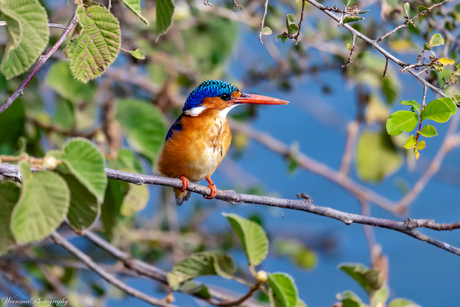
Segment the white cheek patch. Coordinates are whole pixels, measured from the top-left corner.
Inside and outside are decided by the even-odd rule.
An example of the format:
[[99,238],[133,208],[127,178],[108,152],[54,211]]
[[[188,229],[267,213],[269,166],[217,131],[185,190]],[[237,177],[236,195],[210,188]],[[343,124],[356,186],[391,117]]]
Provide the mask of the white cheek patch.
[[230,110],[237,106],[237,104],[233,104],[235,105],[232,105],[220,111],[219,112],[219,117],[224,118],[225,118]]
[[206,106],[199,106],[186,111],[183,113],[186,115],[194,117],[199,115],[200,114],[205,110],[206,110]]

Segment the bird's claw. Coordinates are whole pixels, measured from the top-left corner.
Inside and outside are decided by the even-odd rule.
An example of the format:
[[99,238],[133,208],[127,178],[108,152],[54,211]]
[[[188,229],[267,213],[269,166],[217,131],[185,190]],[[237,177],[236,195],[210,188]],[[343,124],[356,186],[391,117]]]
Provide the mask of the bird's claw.
[[186,192],[184,191],[188,188],[189,184],[189,180],[184,176],[182,176],[178,177],[182,180],[183,184],[182,188],[179,190],[182,192]]
[[206,199],[211,199],[215,198],[216,194],[216,188],[215,184],[211,183],[213,184],[211,184],[208,186],[211,190],[211,195],[209,196],[204,196],[206,195],[202,196]]

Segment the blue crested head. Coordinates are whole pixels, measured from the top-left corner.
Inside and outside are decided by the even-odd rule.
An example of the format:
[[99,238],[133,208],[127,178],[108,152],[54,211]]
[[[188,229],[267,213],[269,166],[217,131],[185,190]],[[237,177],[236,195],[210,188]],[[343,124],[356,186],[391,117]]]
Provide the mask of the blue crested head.
[[234,91],[238,91],[238,88],[231,84],[230,83],[218,80],[208,80],[201,84],[191,92],[186,101],[184,106],[183,111],[186,111],[191,109],[197,107],[202,104],[204,98],[213,97],[227,97],[231,95]]

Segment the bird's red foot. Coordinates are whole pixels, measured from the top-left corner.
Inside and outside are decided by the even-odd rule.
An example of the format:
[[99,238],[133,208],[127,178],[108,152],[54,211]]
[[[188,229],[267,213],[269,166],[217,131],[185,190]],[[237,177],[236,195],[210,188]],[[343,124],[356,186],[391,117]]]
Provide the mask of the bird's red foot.
[[206,199],[211,199],[215,198],[216,194],[216,187],[212,180],[210,178],[206,178],[206,179],[210,185],[208,186],[211,190],[211,196],[202,196]]
[[181,181],[182,179],[183,184],[182,189],[181,187],[180,191],[183,192],[188,188],[189,184],[189,180],[184,176],[180,176]]

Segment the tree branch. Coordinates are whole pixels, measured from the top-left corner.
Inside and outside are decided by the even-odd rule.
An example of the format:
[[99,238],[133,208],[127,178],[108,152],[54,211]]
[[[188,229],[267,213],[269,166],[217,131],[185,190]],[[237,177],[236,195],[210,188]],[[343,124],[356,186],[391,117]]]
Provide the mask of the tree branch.
[[[394,62],[404,68],[409,65],[388,52],[383,48],[374,40],[368,37],[355,29],[348,24],[343,24],[342,26],[354,35],[360,38],[364,41],[371,45],[388,59],[392,60]],[[438,94],[443,97],[447,97],[447,95],[439,88],[430,83],[413,70],[409,68],[408,72],[418,79],[424,85],[428,87],[434,91]],[[322,11],[327,15],[338,23],[341,21],[340,17],[333,13],[326,7],[314,0],[306,0],[311,4]],[[457,106],[460,106],[457,102]]]
[[261,29],[259,33],[259,40],[262,45],[263,43],[262,36],[263,34],[265,18],[267,14],[268,4],[268,0],[266,0],[264,6],[264,11],[263,16],[261,22]]
[[33,67],[31,71],[25,79],[15,91],[0,107],[0,114],[4,112],[17,98],[23,95],[23,91],[30,81],[36,74],[53,53],[58,49],[60,45],[64,42],[71,31],[78,21],[76,14],[74,14],[65,29],[61,36],[58,40],[48,52],[44,55],[40,57]]
[[[50,28],[54,28],[65,29],[68,27],[65,25],[64,25],[53,23],[48,23],[48,25]],[[7,26],[7,22],[5,21],[0,21],[0,26]]]
[[154,306],[169,307],[175,307],[175,305],[168,304],[160,300],[149,296],[129,286],[107,272],[99,266],[88,256],[80,250],[73,245],[63,237],[56,232],[55,232],[50,235],[51,239],[57,244],[61,246],[78,259],[84,263],[93,271],[99,275],[105,280],[109,283],[133,297],[137,298],[150,304]]
[[[303,200],[284,199],[271,197],[236,193],[234,190],[217,190],[216,194],[216,198],[233,204],[240,203],[248,203],[301,211],[327,217],[341,221],[348,225],[355,223],[379,227],[393,230],[404,233],[415,238],[433,245],[457,255],[460,256],[460,249],[443,242],[427,236],[413,229],[420,227],[441,231],[460,229],[460,222],[449,224],[440,224],[433,221],[425,219],[419,220],[409,220],[401,222],[349,213],[337,210],[332,208],[313,205],[310,198],[304,193],[296,195]],[[183,184],[180,179],[170,178],[153,175],[146,175],[126,172],[107,168],[105,170],[108,178],[135,184],[139,185],[148,184],[167,186],[177,188],[181,188]],[[2,163],[0,166],[0,174],[19,179],[20,175],[17,166]],[[207,187],[193,183],[189,183],[187,190],[196,193],[207,196],[211,195],[211,189]],[[118,258],[128,260],[127,255],[111,246]],[[138,274],[145,275],[145,273],[136,271]],[[158,268],[154,273],[158,275]],[[87,237],[90,232],[86,232]]]

